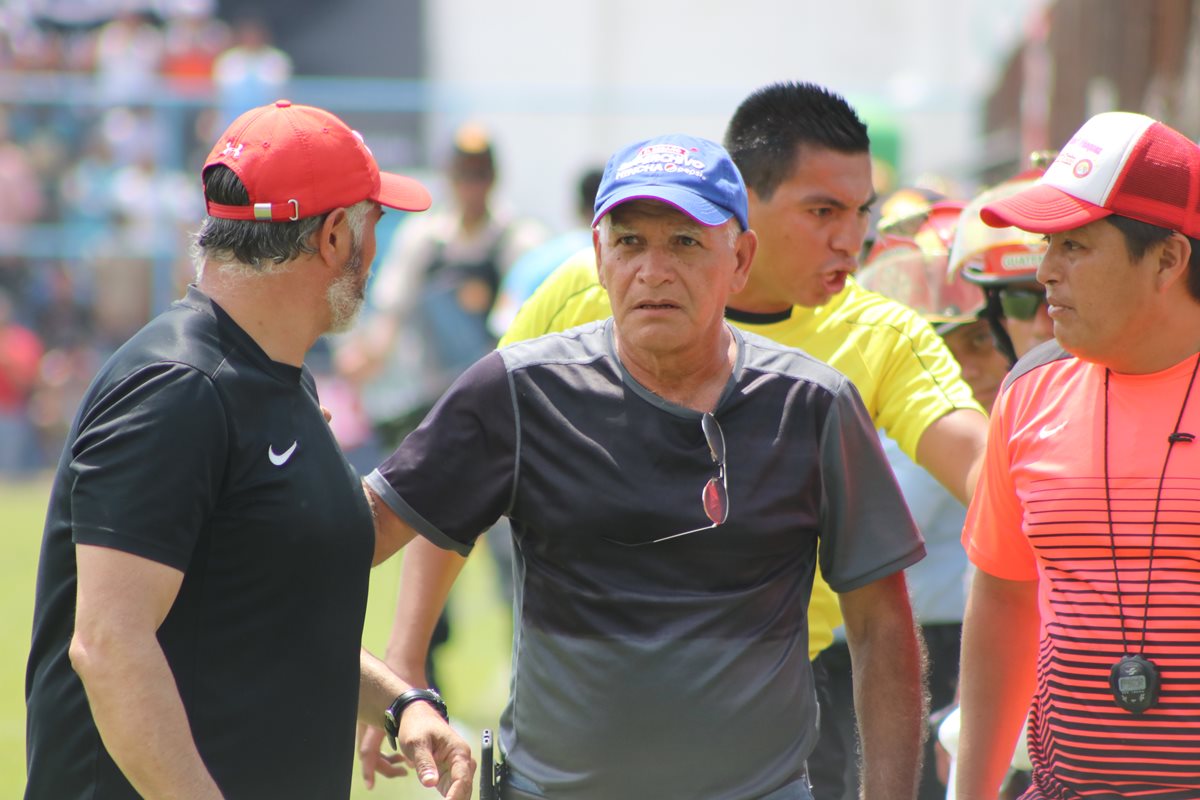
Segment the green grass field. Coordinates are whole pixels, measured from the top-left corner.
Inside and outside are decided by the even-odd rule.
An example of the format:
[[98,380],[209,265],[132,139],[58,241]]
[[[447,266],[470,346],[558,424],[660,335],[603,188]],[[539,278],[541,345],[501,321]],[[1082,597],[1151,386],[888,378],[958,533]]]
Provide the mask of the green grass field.
[[[0,529],[7,537],[5,558],[0,559],[0,639],[7,653],[0,661],[0,798],[20,797],[24,788],[24,673],[29,644],[37,560],[48,489],[47,479],[23,483],[0,483]],[[484,547],[479,547],[461,576],[451,598],[453,637],[440,653],[439,667],[451,712],[477,750],[482,727],[494,727],[507,692],[511,629],[509,609],[501,603],[495,581],[495,569]],[[400,565],[397,558],[374,570],[363,642],[374,652],[382,653],[390,625]],[[412,776],[388,781],[382,778],[371,793],[363,788],[355,763],[346,767],[355,771],[353,800],[402,800],[438,797],[436,791],[423,789]],[[279,731],[279,746],[286,747],[286,732]]]

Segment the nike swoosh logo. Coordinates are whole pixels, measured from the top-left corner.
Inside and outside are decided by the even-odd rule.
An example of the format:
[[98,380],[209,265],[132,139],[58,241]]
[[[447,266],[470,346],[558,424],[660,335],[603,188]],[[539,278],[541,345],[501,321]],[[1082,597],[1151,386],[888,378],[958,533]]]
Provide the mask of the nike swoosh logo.
[[278,454],[273,450],[273,445],[269,445],[268,452],[268,456],[271,463],[277,467],[285,464],[290,458],[297,448],[298,441],[294,441],[290,447],[282,453]]
[[1038,434],[1038,439],[1047,439],[1053,436],[1062,430],[1066,424],[1065,420],[1056,425],[1052,426],[1048,425],[1042,427]]

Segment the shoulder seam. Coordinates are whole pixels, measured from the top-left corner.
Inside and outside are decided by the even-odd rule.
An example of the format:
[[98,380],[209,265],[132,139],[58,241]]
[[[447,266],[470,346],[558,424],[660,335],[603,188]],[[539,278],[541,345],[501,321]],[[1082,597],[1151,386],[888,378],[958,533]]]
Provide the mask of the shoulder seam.
[[1073,358],[1056,340],[1052,339],[1038,345],[1021,357],[1010,371],[1003,382],[1002,389],[1006,389],[1017,380],[1041,368],[1062,360]]
[[516,383],[513,376],[513,370],[501,359],[504,370],[514,417],[513,479],[508,503],[505,512],[505,516],[511,516],[516,505],[520,478],[521,453],[522,449],[522,429],[520,415],[520,408],[517,391]]

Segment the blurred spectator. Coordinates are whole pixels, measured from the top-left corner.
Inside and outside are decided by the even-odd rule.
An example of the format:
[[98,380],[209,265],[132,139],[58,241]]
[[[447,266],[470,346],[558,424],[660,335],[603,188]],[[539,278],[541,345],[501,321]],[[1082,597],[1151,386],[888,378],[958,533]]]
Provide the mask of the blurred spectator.
[[117,165],[125,165],[137,162],[148,155],[156,158],[166,150],[166,139],[175,133],[166,129],[161,119],[150,106],[143,105],[117,105],[105,110],[97,125]]
[[24,226],[37,221],[43,212],[45,197],[37,168],[26,149],[10,140],[7,115],[4,109],[0,107],[0,288],[19,296],[25,278],[21,260],[15,254],[19,252],[19,246],[26,234]]
[[82,252],[105,233],[112,216],[113,183],[116,169],[110,144],[99,130],[94,129],[88,133],[79,158],[65,170],[60,179],[58,190],[60,199],[62,220],[72,226],[72,237],[77,248]]
[[392,447],[420,420],[460,372],[496,345],[486,321],[501,281],[519,257],[546,239],[543,226],[492,205],[491,198],[497,175],[493,146],[484,129],[470,123],[458,129],[447,169],[454,202],[440,206],[440,211],[409,218],[399,229],[381,257],[370,297],[374,313],[355,337],[349,338],[338,355],[342,373],[366,384],[364,400],[379,429],[383,446]]
[[214,62],[212,76],[220,115],[216,122],[217,131],[222,130],[245,110],[270,103],[284,96],[286,86],[292,75],[292,61],[288,55],[271,44],[270,32],[260,19],[248,16],[240,19],[235,23],[233,32],[234,44],[219,55]]
[[177,170],[164,168],[151,152],[141,152],[135,162],[117,169],[112,178],[112,209],[128,228],[134,246],[138,252],[156,255],[169,252],[181,241],[184,229],[203,217],[204,211],[203,205],[197,201],[193,178]]
[[[370,293],[375,314],[338,351],[339,372],[364,386],[363,403],[373,422],[376,443],[390,450],[419,422],[458,375],[495,346],[496,340],[486,324],[501,281],[519,257],[545,240],[544,227],[490,203],[497,175],[494,147],[484,128],[470,123],[457,130],[447,171],[454,203],[441,206],[441,210],[407,218],[380,259],[377,276]],[[511,535],[504,519],[484,538],[494,558],[503,599],[512,599]],[[449,638],[448,618],[442,614],[433,635],[426,675],[434,686],[438,679],[433,661],[435,650]]]
[[102,361],[96,349],[87,340],[78,340],[46,351],[41,360],[37,381],[29,406],[29,418],[36,432],[41,462],[44,464],[61,453],[72,419],[93,376]]
[[1014,364],[1024,354],[1036,346],[1053,338],[1053,323],[1049,316],[1045,287],[1038,282],[1036,273],[1046,249],[1045,237],[1013,227],[997,228],[985,224],[980,215],[983,206],[1022,191],[1035,183],[1044,171],[1044,166],[1035,163],[1034,167],[984,191],[970,202],[964,210],[956,232],[950,259],[950,270],[963,273],[965,279],[981,287],[986,297],[985,315],[998,349]]
[[13,141],[9,125],[7,108],[0,106],[0,226],[12,226],[25,224],[35,221],[43,211],[44,199],[37,170],[31,157],[25,148]]
[[34,327],[48,350],[88,340],[94,327],[89,286],[81,287],[66,262],[51,262],[36,270],[29,297],[31,302]]
[[69,68],[65,55],[67,42],[62,30],[54,26],[35,24],[33,19],[27,13],[21,13],[10,6],[4,20],[6,39],[3,58],[8,60],[6,66],[16,70],[31,71],[63,70]]
[[161,29],[155,25],[144,11],[127,2],[118,15],[100,28],[95,38],[93,63],[100,96],[114,102],[134,102],[146,99],[154,90],[164,54],[164,41]]
[[93,292],[94,325],[92,345],[102,351],[106,356],[147,322],[151,316],[151,297],[152,261],[129,255],[122,251],[129,240],[121,236],[128,229],[122,228],[107,246],[106,251],[93,260],[89,267],[93,274]]
[[23,474],[39,465],[33,429],[28,417],[28,408],[43,351],[42,344],[34,332],[14,320],[12,300],[6,291],[0,290],[0,478]]
[[577,226],[556,236],[521,256],[501,282],[498,295],[488,318],[488,325],[492,335],[498,338],[504,335],[520,307],[553,270],[577,252],[591,246],[592,235],[591,222],[596,194],[603,174],[603,167],[594,167],[581,174],[576,190]]
[[173,4],[166,14],[164,56],[161,70],[164,77],[174,81],[173,89],[179,91],[202,91],[207,89],[212,79],[216,58],[230,46],[231,32],[225,23],[213,16],[215,10],[213,0],[186,0]]

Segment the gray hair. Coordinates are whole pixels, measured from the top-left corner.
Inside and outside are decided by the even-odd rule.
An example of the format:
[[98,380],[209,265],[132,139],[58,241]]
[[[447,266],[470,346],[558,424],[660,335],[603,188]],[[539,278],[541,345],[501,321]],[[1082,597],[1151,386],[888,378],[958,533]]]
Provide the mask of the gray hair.
[[[317,250],[311,240],[327,218],[327,214],[281,222],[267,222],[206,217],[199,232],[193,238],[190,251],[198,282],[202,278],[206,265],[215,266],[224,274],[240,277],[276,274],[287,270],[294,259],[304,254],[315,254]],[[249,196],[239,178],[227,167],[219,165],[205,173],[205,194],[212,202],[230,205],[249,205]],[[363,200],[345,209],[355,250],[361,245],[368,213],[375,204],[373,200]]]

